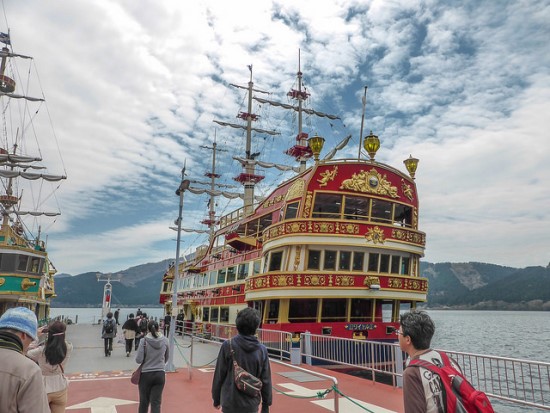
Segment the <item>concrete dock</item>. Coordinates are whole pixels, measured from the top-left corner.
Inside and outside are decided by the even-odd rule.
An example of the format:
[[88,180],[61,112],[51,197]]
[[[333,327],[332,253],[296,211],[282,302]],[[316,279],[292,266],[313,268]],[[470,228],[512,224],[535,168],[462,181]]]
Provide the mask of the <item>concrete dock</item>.
[[[138,366],[134,359],[135,352],[126,358],[125,345],[115,341],[111,357],[104,356],[100,325],[73,324],[67,327],[67,338],[74,346],[73,354],[66,367],[66,374],[70,381],[67,411],[71,413],[136,413],[139,399],[137,386],[130,383],[131,372]],[[400,413],[404,411],[401,390],[382,384],[321,368],[303,365],[298,368],[289,364],[272,361],[273,401],[271,413],[324,413],[335,410],[335,393],[332,381],[316,374],[334,376],[338,382],[337,410],[341,413],[373,412],[378,413]],[[162,412],[168,413],[220,411],[213,408],[210,390],[214,367],[219,348],[218,344],[193,339],[192,350],[190,336],[176,336],[174,362],[177,371],[167,373],[167,383],[163,393]],[[188,367],[192,352],[192,367]],[[318,396],[330,390],[322,399]]]

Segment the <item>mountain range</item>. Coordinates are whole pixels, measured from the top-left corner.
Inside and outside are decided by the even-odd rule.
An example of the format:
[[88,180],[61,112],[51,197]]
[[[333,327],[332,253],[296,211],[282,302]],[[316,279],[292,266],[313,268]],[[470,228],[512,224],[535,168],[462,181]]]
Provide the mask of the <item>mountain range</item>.
[[[429,280],[428,300],[426,304],[429,308],[443,308],[489,310],[540,310],[550,311],[550,264],[546,267],[528,267],[521,269],[477,262],[459,263],[430,263],[421,261],[420,269],[421,275]],[[172,260],[167,259],[160,262],[138,265],[109,275],[96,272],[90,272],[72,276],[68,274],[59,274],[55,276],[55,288],[57,297],[52,300],[52,307],[96,307],[101,305],[105,281],[98,281],[98,275],[100,280],[105,280],[110,275],[112,287],[112,306],[159,306],[159,296],[163,276]]]

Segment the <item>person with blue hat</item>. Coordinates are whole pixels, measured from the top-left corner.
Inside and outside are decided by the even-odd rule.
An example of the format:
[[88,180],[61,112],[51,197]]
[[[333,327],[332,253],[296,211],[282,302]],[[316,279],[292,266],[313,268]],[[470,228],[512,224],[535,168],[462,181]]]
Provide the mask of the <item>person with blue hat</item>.
[[0,359],[3,363],[0,363],[0,413],[50,413],[48,401],[40,367],[25,355],[30,344],[38,337],[38,325],[36,315],[26,307],[16,307],[7,310],[0,318]]

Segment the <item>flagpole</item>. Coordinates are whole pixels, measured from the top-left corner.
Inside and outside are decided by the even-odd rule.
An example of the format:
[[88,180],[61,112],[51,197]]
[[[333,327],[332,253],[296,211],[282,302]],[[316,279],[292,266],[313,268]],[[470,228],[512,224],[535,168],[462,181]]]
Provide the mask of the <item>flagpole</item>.
[[166,371],[175,373],[176,369],[173,361],[174,359],[175,330],[177,306],[177,287],[179,276],[180,239],[181,237],[181,226],[183,205],[184,191],[189,188],[190,180],[184,179],[185,173],[185,162],[181,174],[181,181],[176,193],[179,197],[179,212],[177,222],[177,232],[176,255],[174,270],[174,274],[172,286],[172,308],[171,321],[169,331],[169,358],[166,367]]

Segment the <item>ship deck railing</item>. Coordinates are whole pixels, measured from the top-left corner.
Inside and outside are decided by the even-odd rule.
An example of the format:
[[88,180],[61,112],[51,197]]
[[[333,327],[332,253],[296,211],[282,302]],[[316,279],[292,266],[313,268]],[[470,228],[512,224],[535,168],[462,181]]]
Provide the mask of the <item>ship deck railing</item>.
[[[374,381],[401,387],[407,356],[396,343],[341,338],[307,333],[301,333],[299,337],[287,332],[264,329],[258,329],[258,339],[266,345],[272,358],[288,361],[295,365],[304,364],[327,366],[332,369],[353,372],[353,374]],[[443,350],[459,364],[465,376],[475,388],[484,392],[492,399],[498,399],[508,403],[550,411],[550,363],[511,358],[454,351]],[[191,328],[185,332],[206,340],[223,341],[237,335],[237,329],[233,324],[191,323]]]

